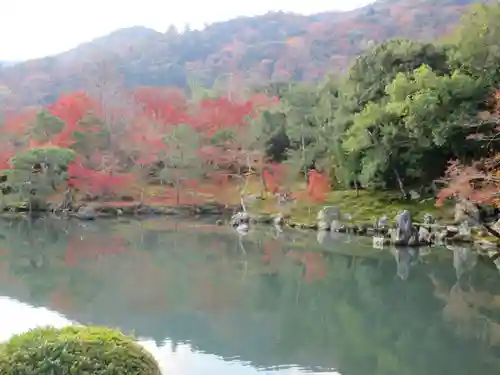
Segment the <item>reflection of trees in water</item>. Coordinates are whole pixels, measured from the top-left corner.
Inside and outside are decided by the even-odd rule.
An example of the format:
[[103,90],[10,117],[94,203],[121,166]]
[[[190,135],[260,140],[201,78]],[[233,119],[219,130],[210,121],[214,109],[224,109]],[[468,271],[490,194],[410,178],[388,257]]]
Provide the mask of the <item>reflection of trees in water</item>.
[[[189,341],[202,350],[227,357],[239,357],[262,367],[294,363],[309,366],[338,367],[343,374],[439,374],[444,373],[467,374],[475,370],[485,374],[497,372],[498,367],[482,365],[495,357],[486,344],[497,342],[491,339],[484,343],[478,335],[464,334],[460,340],[445,322],[456,322],[458,313],[462,325],[455,331],[462,334],[464,326],[481,333],[468,316],[478,317],[478,310],[491,322],[497,321],[495,309],[499,308],[496,272],[479,266],[468,266],[467,255],[455,258],[464,262],[459,273],[462,284],[453,287],[457,279],[450,256],[447,263],[415,263],[416,257],[397,257],[404,270],[419,269],[404,283],[394,277],[394,260],[388,252],[373,258],[347,256],[348,252],[360,253],[361,244],[342,244],[342,237],[330,239],[328,252],[322,251],[315,238],[296,232],[275,233],[255,231],[242,238],[227,229],[194,230],[164,221],[123,223],[117,226],[112,222],[86,223],[40,220],[16,227],[0,226],[5,244],[0,247],[10,249],[9,260],[12,271],[30,287],[35,302],[47,305],[51,300],[71,318],[116,326],[162,340],[167,336],[177,342]],[[23,261],[24,257],[41,253],[47,257],[40,267],[33,267]],[[70,248],[78,255],[68,264],[67,253]],[[472,304],[473,311],[463,308]]]
[[[493,294],[499,292],[498,285],[495,289],[486,288],[483,281],[489,281],[482,275],[486,274],[486,268],[481,268],[478,272],[474,272],[478,263],[478,255],[469,248],[454,246],[447,246],[453,253],[453,264],[456,274],[456,281],[451,287],[447,287],[433,272],[429,276],[434,286],[434,295],[445,303],[442,313],[444,321],[453,326],[455,332],[462,337],[473,338],[491,345],[500,345],[500,326],[497,322],[500,317],[500,294]],[[487,291],[489,289],[493,292]]]

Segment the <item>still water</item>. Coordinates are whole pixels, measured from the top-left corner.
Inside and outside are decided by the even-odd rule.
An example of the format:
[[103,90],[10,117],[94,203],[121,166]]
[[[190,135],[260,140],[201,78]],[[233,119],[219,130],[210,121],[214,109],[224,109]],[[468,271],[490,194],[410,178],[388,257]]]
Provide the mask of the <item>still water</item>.
[[73,322],[106,325],[132,333],[157,357],[167,375],[325,374],[366,375],[498,374],[500,367],[500,274],[494,266],[479,260],[467,248],[439,248],[417,252],[406,250],[374,249],[368,240],[347,236],[319,236],[306,232],[278,232],[271,228],[259,229],[242,238],[228,228],[166,220],[78,222],[49,219],[0,222],[0,341],[38,325],[64,326]]

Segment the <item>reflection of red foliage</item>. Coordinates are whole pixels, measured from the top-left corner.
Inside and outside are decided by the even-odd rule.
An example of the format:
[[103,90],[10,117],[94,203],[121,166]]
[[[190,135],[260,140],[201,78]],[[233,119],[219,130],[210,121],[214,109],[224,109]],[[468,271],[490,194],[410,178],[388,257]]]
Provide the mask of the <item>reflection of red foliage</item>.
[[68,287],[67,283],[60,283],[57,289],[50,294],[50,299],[51,307],[62,312],[74,311],[73,296]]
[[89,235],[84,237],[76,236],[71,236],[68,242],[65,259],[65,263],[67,266],[74,267],[81,261],[85,259],[92,259],[94,260],[103,255],[119,254],[128,251],[122,239],[113,237],[97,236],[93,236]]
[[321,253],[315,252],[302,252],[292,251],[287,254],[287,256],[295,260],[300,261],[305,267],[304,282],[312,282],[320,280],[327,276],[327,267],[325,262],[324,257]]

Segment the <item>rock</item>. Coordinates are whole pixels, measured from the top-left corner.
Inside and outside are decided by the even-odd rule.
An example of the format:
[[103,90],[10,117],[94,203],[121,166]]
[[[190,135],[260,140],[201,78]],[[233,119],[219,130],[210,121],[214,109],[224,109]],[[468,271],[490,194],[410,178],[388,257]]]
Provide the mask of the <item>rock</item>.
[[326,223],[330,223],[334,220],[341,220],[341,216],[340,209],[336,207],[332,206],[325,206],[318,212],[317,217],[317,221],[320,222]]
[[332,220],[330,227],[330,229],[331,231],[340,232],[343,228],[344,227],[340,221],[338,220]]
[[278,226],[283,226],[284,224],[284,219],[283,215],[279,214],[272,216],[272,221],[273,225]]
[[457,203],[456,202],[454,216],[455,223],[459,224],[464,221],[468,221],[469,225],[476,226],[480,220],[480,213],[478,207],[471,203],[466,201],[462,201]]
[[260,224],[272,224],[273,222],[273,216],[272,216],[264,214],[262,215],[258,215],[254,217],[253,216],[250,220],[251,223]]
[[317,216],[318,226],[321,230],[329,230],[331,224],[333,220],[340,220],[341,218],[340,213],[340,209],[337,207],[331,206],[327,206],[325,207],[324,207],[319,211]]
[[483,239],[476,241],[473,244],[483,250],[488,250],[495,249],[498,247],[496,243]]
[[447,238],[449,233],[446,228],[440,228],[435,234],[435,243],[438,244],[443,244]]
[[81,220],[94,220],[97,218],[98,214],[94,206],[88,205],[84,205],[79,208],[75,216],[77,218]]
[[330,224],[329,224],[325,221],[319,221],[318,224],[318,230],[322,231],[326,231],[330,230]]
[[393,233],[392,239],[394,244],[398,246],[404,246],[409,244],[411,238],[415,231],[412,225],[411,215],[410,215],[409,211],[405,210],[398,214],[395,219],[396,223],[396,229]]
[[415,233],[409,238],[408,242],[408,246],[411,247],[415,247],[420,245],[424,243],[419,242],[418,233],[415,229]]
[[249,224],[247,223],[242,223],[236,226],[236,231],[241,235],[246,235],[248,233],[249,229]]
[[472,233],[472,231],[467,221],[464,221],[458,228],[458,234],[462,236],[464,236],[471,237]]
[[422,226],[422,227],[419,228],[418,235],[418,242],[422,244],[430,244],[432,241],[432,237],[431,233],[428,228],[426,228]]
[[414,190],[411,190],[409,191],[410,199],[414,200],[418,200],[422,197],[421,196],[418,192]]
[[382,216],[382,217],[376,220],[374,226],[375,229],[381,229],[389,226],[389,220],[387,216]]
[[360,225],[356,227],[355,227],[354,231],[359,235],[366,235],[368,231],[368,227],[365,225]]
[[500,232],[500,220],[497,221],[493,224],[492,229],[498,232]]
[[231,226],[236,227],[240,226],[241,225],[246,223],[247,227],[250,222],[250,218],[247,212],[238,212],[232,216],[231,221]]
[[423,223],[426,225],[431,225],[435,223],[436,221],[432,214],[428,213],[425,213],[423,217]]

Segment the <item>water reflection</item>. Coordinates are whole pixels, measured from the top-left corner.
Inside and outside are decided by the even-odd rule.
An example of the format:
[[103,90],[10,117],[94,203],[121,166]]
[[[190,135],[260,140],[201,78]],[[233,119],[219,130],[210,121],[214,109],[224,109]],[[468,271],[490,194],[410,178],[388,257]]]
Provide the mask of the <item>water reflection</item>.
[[7,340],[13,335],[25,332],[27,330],[35,328],[39,326],[44,326],[49,325],[60,328],[72,324],[70,320],[66,319],[63,315],[42,307],[34,307],[11,298],[4,296],[0,296],[0,319],[1,323],[0,332],[0,342]]
[[[315,233],[297,231],[253,230],[241,237],[230,228],[162,220],[84,223],[49,220],[36,220],[31,222],[0,222],[0,295],[12,297],[4,300],[23,307],[28,324],[19,326],[18,331],[36,324],[46,324],[38,311],[58,311],[60,319],[118,327],[126,332],[135,331],[145,346],[157,356],[168,373],[191,375],[204,373],[245,374],[261,372],[287,374],[315,373],[352,375],[371,374],[468,374],[474,371],[487,375],[497,373],[500,344],[500,288],[496,268],[483,265],[465,249],[373,249],[370,240],[339,235],[322,237],[320,244]],[[10,334],[14,308],[0,307],[0,331],[4,338]]]

